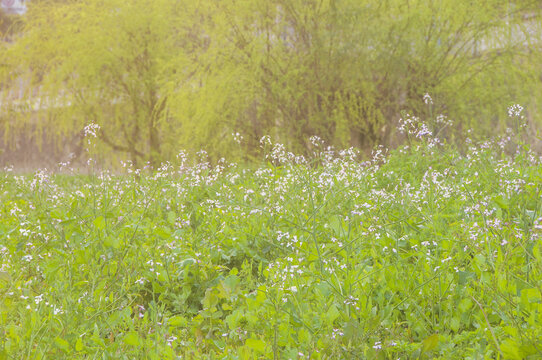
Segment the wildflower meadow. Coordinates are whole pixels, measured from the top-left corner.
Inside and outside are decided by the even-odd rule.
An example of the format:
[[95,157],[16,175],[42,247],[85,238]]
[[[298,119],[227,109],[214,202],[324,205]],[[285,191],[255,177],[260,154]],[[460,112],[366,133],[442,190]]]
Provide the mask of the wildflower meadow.
[[[521,106],[509,108],[511,121],[520,124],[506,136],[482,141],[467,139],[463,147],[453,145],[443,135],[452,122],[442,116],[428,122],[405,114],[399,126],[406,142],[394,150],[376,147],[371,158],[364,158],[356,149],[334,150],[317,137],[310,138],[312,155],[300,156],[267,136],[261,138],[262,161],[256,164],[230,163],[227,158],[211,164],[203,150],[194,158],[181,151],[176,162],[164,163],[155,173],[134,168],[127,162],[120,172],[99,171],[89,160],[89,174],[70,174],[65,163],[63,172],[43,169],[32,174],[19,174],[7,167],[0,174],[0,359],[540,359],[542,355],[542,158],[523,141]],[[88,127],[86,135],[91,145],[96,128]],[[237,132],[234,141],[244,141]]]

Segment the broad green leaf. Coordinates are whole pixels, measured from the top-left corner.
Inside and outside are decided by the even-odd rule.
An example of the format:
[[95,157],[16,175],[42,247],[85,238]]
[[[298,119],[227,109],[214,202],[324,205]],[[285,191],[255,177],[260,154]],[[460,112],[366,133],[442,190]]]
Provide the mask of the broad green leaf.
[[121,241],[117,236],[113,235],[105,237],[104,241],[104,245],[108,247],[111,247],[116,249],[120,248],[121,242]]
[[437,347],[437,346],[439,342],[439,336],[438,334],[434,334],[426,338],[422,343],[421,355],[432,350]]
[[102,216],[98,216],[100,217],[95,218],[93,222],[96,229],[101,230],[102,230],[105,228],[106,224],[105,218]]
[[76,342],[75,346],[75,350],[78,352],[82,351],[83,349],[83,342],[81,337],[79,337]]
[[155,234],[159,236],[159,237],[163,239],[167,239],[171,237],[171,233],[169,229],[164,227],[157,227],[159,228],[155,229]]
[[266,343],[263,341],[259,339],[248,338],[245,343],[248,347],[261,353],[263,353],[264,352],[266,347]]
[[298,331],[297,335],[300,343],[307,343],[310,341],[311,337],[311,335],[307,329],[303,328],[302,328]]
[[186,326],[187,322],[187,320],[185,317],[178,315],[170,318],[169,317],[168,324],[169,325],[175,327],[181,327]]
[[124,337],[124,342],[129,345],[134,346],[139,346],[140,342],[140,338],[137,332],[133,331],[126,333],[126,335]]

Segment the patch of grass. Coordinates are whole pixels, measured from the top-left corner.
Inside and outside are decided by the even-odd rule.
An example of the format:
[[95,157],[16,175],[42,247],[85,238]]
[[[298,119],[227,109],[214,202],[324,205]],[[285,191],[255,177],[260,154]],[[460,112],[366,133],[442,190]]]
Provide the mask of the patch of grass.
[[[539,157],[513,140],[473,144],[463,153],[437,140],[412,121],[403,129],[411,134],[408,145],[389,152],[377,149],[372,160],[361,163],[355,150],[336,151],[325,148],[317,138],[313,138],[314,156],[308,159],[288,153],[281,145],[268,143],[267,163],[255,169],[231,164],[166,164],[153,175],[135,175],[131,169],[122,175],[61,176],[40,171],[32,176],[19,176],[7,171],[0,175],[0,358],[14,359],[67,358],[232,359],[473,358],[533,359],[542,356],[542,264],[540,236],[542,225],[542,163]],[[506,147],[515,147],[519,150],[507,156]]]

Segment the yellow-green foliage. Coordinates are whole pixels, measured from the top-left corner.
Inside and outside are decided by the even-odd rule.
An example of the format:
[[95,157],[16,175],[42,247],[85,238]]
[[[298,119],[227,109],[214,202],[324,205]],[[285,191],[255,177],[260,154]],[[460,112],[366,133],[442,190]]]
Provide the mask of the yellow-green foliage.
[[[426,116],[443,113],[454,119],[461,131],[469,127],[484,133],[505,128],[505,109],[512,101],[535,107],[532,95],[540,88],[538,67],[539,43],[534,42],[540,32],[539,7],[528,2],[478,1],[474,3],[453,0],[389,1],[350,0],[156,0],[85,0],[58,3],[31,2],[19,39],[2,53],[4,84],[24,78],[29,82],[27,99],[36,101],[31,91],[39,86],[39,97],[63,106],[51,107],[38,123],[60,139],[79,133],[87,123],[99,123],[102,148],[121,152],[140,164],[149,161],[154,165],[171,158],[181,149],[196,151],[205,148],[214,160],[223,156],[251,158],[257,154],[260,137],[269,134],[295,151],[306,152],[310,147],[307,137],[317,134],[328,143],[339,146],[370,147],[379,142],[392,143],[394,138],[393,126],[403,110]],[[425,93],[431,94],[434,103],[429,108],[421,101]],[[232,141],[232,132],[245,136],[240,145]],[[7,126],[21,129],[11,119]],[[531,121],[539,120],[530,113]]]

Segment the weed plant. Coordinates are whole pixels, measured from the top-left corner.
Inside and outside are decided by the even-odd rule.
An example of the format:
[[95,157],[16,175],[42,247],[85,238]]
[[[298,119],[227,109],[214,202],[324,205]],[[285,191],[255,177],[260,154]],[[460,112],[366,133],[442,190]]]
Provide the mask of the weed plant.
[[[542,357],[542,244],[542,161],[516,136],[469,144],[463,152],[435,137],[447,123],[441,116],[428,126],[415,117],[404,116],[400,129],[408,136],[408,144],[390,152],[378,147],[369,161],[362,162],[356,149],[337,151],[327,147],[317,138],[311,138],[314,154],[310,158],[294,155],[268,137],[261,139],[267,155],[261,166],[252,168],[222,161],[211,167],[203,154],[192,164],[182,152],[176,164],[167,163],[150,176],[126,165],[123,174],[95,173],[88,176],[68,176],[39,171],[31,176],[17,175],[7,169],[0,174],[0,359],[415,359],[538,359]],[[521,119],[521,110],[512,109],[512,117]]]

